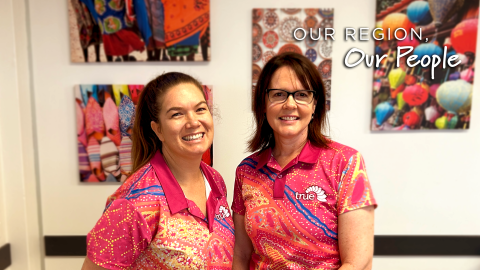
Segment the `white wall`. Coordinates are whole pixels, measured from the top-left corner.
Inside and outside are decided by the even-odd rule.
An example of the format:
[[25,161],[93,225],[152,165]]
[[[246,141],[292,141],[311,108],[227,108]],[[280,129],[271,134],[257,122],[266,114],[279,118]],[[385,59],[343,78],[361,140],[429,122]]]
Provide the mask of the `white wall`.
[[[67,0],[27,0],[29,4],[31,36],[35,123],[37,130],[38,159],[41,196],[42,227],[44,235],[85,235],[101,215],[106,198],[119,186],[103,184],[92,185],[79,183],[78,177],[73,84],[135,84],[146,83],[155,76],[167,71],[179,71],[189,73],[214,86],[214,101],[220,110],[222,118],[215,126],[215,167],[223,176],[229,189],[230,202],[233,194],[233,175],[236,167],[245,155],[245,142],[251,130],[250,92],[251,72],[251,9],[257,7],[310,7],[335,8],[334,26],[337,32],[333,50],[332,106],[330,117],[332,138],[357,149],[364,155],[379,207],[376,211],[376,234],[407,235],[480,235],[480,217],[478,209],[478,191],[480,187],[480,178],[474,170],[480,158],[480,112],[475,104],[480,104],[479,83],[475,84],[471,127],[468,131],[373,133],[369,131],[371,99],[372,70],[362,67],[344,68],[343,57],[352,46],[373,54],[373,42],[345,42],[342,37],[344,27],[374,27],[375,1],[346,0],[342,1],[312,0],[296,1],[253,0],[233,1],[211,0],[211,39],[212,59],[210,63],[133,63],[71,64],[70,60]],[[402,269],[408,265],[408,269],[479,269],[480,259],[448,258],[439,261],[435,258],[383,258],[375,258],[375,269]],[[56,258],[46,258],[46,269],[72,269],[81,265],[81,259]],[[462,263],[466,267],[457,268]]]
[[37,179],[35,161],[34,128],[32,93],[31,93],[29,42],[27,22],[27,9],[24,1],[12,0],[2,0],[0,4],[0,35],[3,40],[0,44],[0,149],[0,244],[11,243],[12,266],[8,269],[14,270],[35,269],[41,269],[43,263],[42,256],[39,208],[37,193]]

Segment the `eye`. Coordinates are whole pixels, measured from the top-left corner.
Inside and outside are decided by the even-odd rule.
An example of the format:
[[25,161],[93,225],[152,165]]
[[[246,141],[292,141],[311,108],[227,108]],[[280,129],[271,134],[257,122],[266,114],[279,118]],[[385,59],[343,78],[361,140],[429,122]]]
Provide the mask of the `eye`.
[[172,113],[171,118],[174,118],[179,116],[182,114],[179,112],[173,114]]

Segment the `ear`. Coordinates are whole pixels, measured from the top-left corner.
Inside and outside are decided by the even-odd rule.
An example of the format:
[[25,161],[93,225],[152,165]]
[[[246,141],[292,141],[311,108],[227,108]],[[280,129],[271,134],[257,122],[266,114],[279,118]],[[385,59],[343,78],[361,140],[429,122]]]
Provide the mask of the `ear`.
[[152,129],[155,133],[159,139],[160,141],[164,142],[164,138],[162,133],[161,128],[159,124],[153,121],[151,121],[151,127]]

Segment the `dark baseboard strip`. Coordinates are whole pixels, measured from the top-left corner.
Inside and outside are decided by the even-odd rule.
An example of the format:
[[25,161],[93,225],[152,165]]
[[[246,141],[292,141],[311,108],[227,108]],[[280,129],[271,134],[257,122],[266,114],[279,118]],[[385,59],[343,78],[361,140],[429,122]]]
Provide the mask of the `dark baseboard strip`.
[[480,236],[388,236],[380,235],[375,237],[375,250],[374,254],[377,256],[480,256]]
[[86,256],[86,236],[45,236],[45,248],[46,256]]
[[[374,240],[375,246],[374,256],[480,256],[480,236],[399,236],[377,235]],[[86,256],[86,236],[45,236],[45,244],[46,256]]]
[[6,243],[8,244],[6,244],[0,248],[0,270],[1,270],[5,269],[11,265],[11,251],[10,244]]

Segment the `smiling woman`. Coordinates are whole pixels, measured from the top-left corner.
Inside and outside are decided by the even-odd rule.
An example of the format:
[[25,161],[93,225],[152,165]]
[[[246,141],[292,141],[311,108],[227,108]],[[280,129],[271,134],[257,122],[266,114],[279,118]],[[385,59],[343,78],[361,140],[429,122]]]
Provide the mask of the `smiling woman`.
[[235,243],[233,269],[246,269],[255,265],[259,269],[370,269],[373,255],[373,209],[376,204],[366,172],[362,156],[354,149],[331,140],[325,134],[327,125],[325,88],[317,68],[304,56],[294,53],[283,53],[271,58],[260,73],[254,94],[254,114],[256,126],[249,144],[249,150],[255,153],[243,160],[237,168],[233,204],[235,231]]
[[213,139],[213,120],[201,84],[192,77],[181,73],[173,72],[161,75],[147,84],[139,98],[133,130],[132,147],[133,173],[114,194],[109,197],[103,215],[87,236],[87,258],[82,269],[185,269],[229,269],[232,263],[234,237],[233,232],[233,222],[226,199],[226,187],[220,174],[201,160],[203,153],[211,146]]

